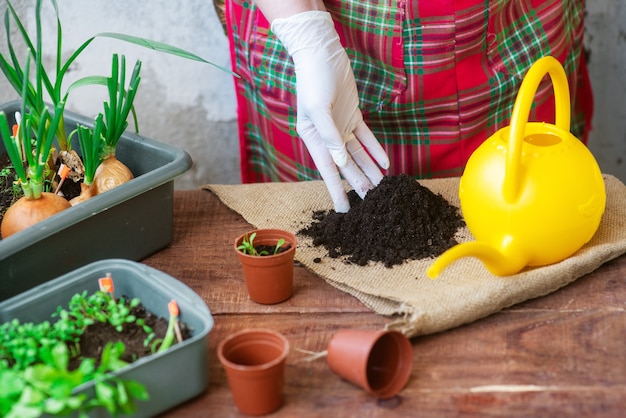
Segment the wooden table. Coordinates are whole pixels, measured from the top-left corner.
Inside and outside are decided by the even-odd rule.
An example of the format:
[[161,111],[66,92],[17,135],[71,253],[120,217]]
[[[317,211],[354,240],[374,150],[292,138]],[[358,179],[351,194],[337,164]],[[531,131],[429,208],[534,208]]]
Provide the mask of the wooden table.
[[234,237],[250,229],[250,225],[206,190],[175,191],[174,236],[170,246],[142,261],[181,280],[195,290],[207,303],[215,319],[215,325],[209,336],[210,385],[204,394],[163,415],[169,417],[239,417],[216,353],[217,344],[229,334],[247,327],[268,327],[283,333],[290,341],[292,349],[287,361],[284,406],[271,416],[281,417],[478,416],[550,416],[626,416],[626,256],[622,256],[553,294],[517,305],[477,322],[438,334],[412,339],[414,354],[413,372],[405,389],[395,399],[379,401],[332,373],[323,358],[311,362],[301,361],[308,356],[296,350],[323,351],[335,331],[344,328],[382,329],[391,319],[373,313],[355,298],[334,288],[300,265],[295,268],[295,293],[290,300],[275,306],[259,305],[249,300],[238,261],[232,249]]

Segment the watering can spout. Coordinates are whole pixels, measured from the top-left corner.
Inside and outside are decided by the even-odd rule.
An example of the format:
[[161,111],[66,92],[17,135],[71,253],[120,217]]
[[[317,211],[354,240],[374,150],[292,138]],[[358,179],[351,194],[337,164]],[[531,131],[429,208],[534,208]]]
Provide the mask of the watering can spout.
[[427,270],[426,273],[429,278],[434,279],[438,277],[444,269],[457,260],[466,257],[473,257],[478,259],[484,264],[488,271],[497,276],[505,276],[517,273],[523,269],[526,264],[526,260],[516,251],[510,251],[510,248],[505,252],[485,242],[473,241],[456,245],[445,252],[435,260]]

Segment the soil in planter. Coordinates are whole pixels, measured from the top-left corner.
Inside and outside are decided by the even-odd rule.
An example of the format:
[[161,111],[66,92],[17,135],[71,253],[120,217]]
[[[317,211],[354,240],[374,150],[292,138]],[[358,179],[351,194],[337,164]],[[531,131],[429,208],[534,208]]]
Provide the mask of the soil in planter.
[[0,223],[7,209],[23,195],[20,187],[17,191],[14,189],[13,184],[16,179],[15,174],[7,154],[0,155]]
[[[254,247],[258,254],[259,252],[260,256],[267,256],[274,255],[275,247],[274,245],[255,245]],[[291,244],[287,244],[282,246],[277,250],[276,249],[276,254],[282,253],[287,251],[291,248]]]
[[[107,323],[96,322],[88,327],[81,337],[79,342],[80,348],[80,356],[86,358],[95,358],[97,366],[103,349],[108,342],[122,342],[125,347],[125,351],[122,360],[129,362],[133,362],[143,357],[153,354],[150,345],[144,347],[144,342],[147,336],[142,328],[133,323],[126,324],[122,332],[118,332],[114,327]],[[168,320],[158,316],[150,312],[140,303],[139,305],[131,309],[131,314],[145,321],[145,324],[152,328],[157,338],[162,339],[165,335],[168,325]],[[181,332],[183,340],[190,338],[191,334],[188,328],[184,322],[180,321]],[[77,367],[80,363],[80,358],[76,358],[71,360],[70,369]]]
[[59,193],[68,201],[81,194],[81,184],[84,178],[84,169],[83,164],[78,154],[74,151],[61,151],[61,152],[55,162],[55,170],[57,174],[55,177],[57,184],[61,180],[58,174],[61,164],[65,164],[70,170],[68,175],[59,188]]
[[312,223],[298,232],[304,235],[312,237],[314,246],[324,246],[331,258],[345,257],[346,261],[360,265],[367,265],[370,261],[383,263],[387,267],[401,264],[407,260],[416,260],[436,257],[458,243],[454,237],[458,229],[464,227],[465,223],[458,209],[440,195],[435,194],[408,175],[387,176],[361,200],[353,190],[348,193],[351,209],[346,213],[337,213],[333,210],[314,212]]

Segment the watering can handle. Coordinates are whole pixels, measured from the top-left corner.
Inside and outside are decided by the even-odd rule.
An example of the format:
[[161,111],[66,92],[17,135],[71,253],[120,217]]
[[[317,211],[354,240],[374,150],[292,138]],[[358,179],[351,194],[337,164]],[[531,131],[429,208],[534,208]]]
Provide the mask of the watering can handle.
[[570,101],[568,81],[564,69],[558,60],[550,56],[546,56],[536,61],[531,67],[524,78],[515,102],[512,114],[505,174],[503,188],[503,195],[506,201],[512,203],[516,201],[520,189],[521,181],[520,169],[521,163],[521,156],[526,123],[529,117],[532,103],[536,92],[542,80],[546,74],[550,76],[554,90],[556,119],[555,125],[566,132],[570,132]]

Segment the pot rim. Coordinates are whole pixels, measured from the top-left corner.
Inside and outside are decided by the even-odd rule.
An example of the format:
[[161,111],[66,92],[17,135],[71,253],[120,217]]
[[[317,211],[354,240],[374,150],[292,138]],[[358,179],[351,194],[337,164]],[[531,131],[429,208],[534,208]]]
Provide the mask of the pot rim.
[[269,259],[283,255],[283,254],[295,252],[298,242],[296,235],[289,231],[283,229],[275,228],[259,228],[250,230],[236,237],[233,243],[233,247],[237,254],[244,257],[257,258],[260,256],[255,256],[244,253],[237,249],[237,248],[241,243],[244,237],[250,235],[254,233],[265,232],[273,233],[280,236],[285,239],[287,243],[291,244],[291,248],[288,250],[278,254],[267,255],[261,256],[265,259]]
[[[271,368],[284,361],[288,355],[290,350],[290,344],[288,339],[283,334],[268,328],[246,328],[229,335],[220,342],[217,349],[218,358],[223,365],[226,365],[230,368],[241,371],[258,371]],[[281,354],[274,359],[264,363],[256,365],[243,365],[230,361],[224,354],[224,349],[227,344],[238,338],[248,335],[254,334],[254,333],[267,335],[282,343]]]

